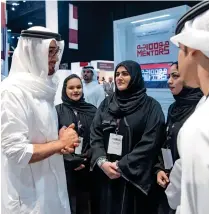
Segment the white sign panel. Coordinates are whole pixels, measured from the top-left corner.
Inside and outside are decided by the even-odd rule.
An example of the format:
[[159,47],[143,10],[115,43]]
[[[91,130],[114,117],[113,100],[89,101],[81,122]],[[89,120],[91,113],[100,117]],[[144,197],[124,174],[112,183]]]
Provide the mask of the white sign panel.
[[135,46],[134,44],[135,54],[136,54],[134,58],[141,64],[156,63],[165,62],[169,62],[173,61],[173,59],[177,58],[178,50],[178,48],[173,45],[170,41],[170,37],[174,35],[174,33],[176,26],[176,21],[178,20],[172,19],[168,20],[167,20],[156,22],[154,22],[149,24],[145,24],[135,28],[133,31],[135,38]]

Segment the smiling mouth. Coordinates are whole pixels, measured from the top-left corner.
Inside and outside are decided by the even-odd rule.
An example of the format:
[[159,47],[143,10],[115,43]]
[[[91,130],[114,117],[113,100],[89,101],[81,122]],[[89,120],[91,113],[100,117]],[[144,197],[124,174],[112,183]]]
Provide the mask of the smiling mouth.
[[121,85],[123,84],[123,82],[119,82],[116,84]]

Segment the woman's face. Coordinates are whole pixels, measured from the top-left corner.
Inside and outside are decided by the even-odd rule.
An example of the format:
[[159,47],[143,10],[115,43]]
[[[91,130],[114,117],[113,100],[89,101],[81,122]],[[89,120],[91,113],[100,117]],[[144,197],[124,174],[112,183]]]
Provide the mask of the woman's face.
[[66,89],[66,93],[69,98],[75,101],[81,100],[80,99],[82,96],[83,92],[82,85],[81,81],[77,78],[73,78],[69,80],[68,80]]
[[181,91],[183,88],[183,82],[180,77],[180,75],[177,68],[177,64],[176,66],[175,64],[171,66],[169,71],[168,74],[169,75],[168,84],[172,94],[174,95],[178,95]]
[[115,82],[116,80],[116,85],[119,91],[122,91],[127,89],[130,81],[131,79],[131,77],[127,70],[124,66],[120,66],[117,70],[116,73],[116,77]]

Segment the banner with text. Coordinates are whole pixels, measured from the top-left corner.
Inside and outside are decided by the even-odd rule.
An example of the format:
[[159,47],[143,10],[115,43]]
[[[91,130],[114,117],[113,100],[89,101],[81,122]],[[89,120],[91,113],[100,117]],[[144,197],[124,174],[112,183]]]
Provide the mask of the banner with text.
[[170,37],[174,35],[174,33],[176,26],[176,19],[169,19],[171,20],[167,20],[141,25],[139,26],[134,29],[135,37],[135,51],[134,49],[136,60],[141,64],[155,63],[168,62],[175,61],[177,58],[178,52],[178,48],[173,45],[170,41]]
[[168,76],[168,72],[170,68],[171,63],[160,63],[158,64],[145,64],[141,65],[142,75],[145,82],[146,87],[151,88],[166,88],[167,86]]

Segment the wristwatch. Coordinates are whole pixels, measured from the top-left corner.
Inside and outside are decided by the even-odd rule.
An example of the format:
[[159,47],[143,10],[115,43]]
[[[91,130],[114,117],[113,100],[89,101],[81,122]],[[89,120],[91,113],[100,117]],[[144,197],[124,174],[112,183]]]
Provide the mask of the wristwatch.
[[97,165],[101,168],[104,163],[108,161],[106,157],[100,157],[97,162]]

